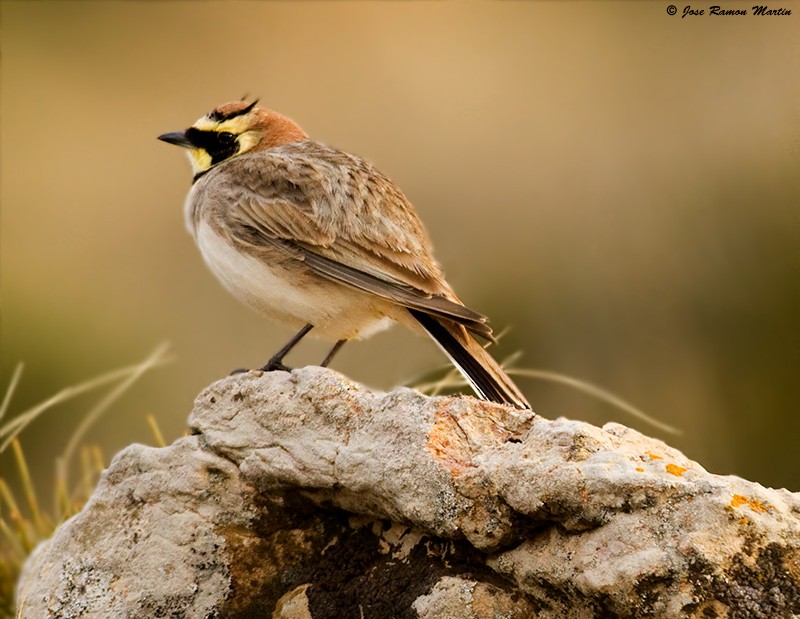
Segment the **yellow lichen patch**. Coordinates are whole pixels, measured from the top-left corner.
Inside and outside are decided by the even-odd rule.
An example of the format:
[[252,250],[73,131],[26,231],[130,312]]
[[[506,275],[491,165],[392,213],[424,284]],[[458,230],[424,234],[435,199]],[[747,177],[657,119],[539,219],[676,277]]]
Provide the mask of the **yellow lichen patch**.
[[743,504],[747,503],[748,501],[747,497],[735,493],[730,503],[731,507],[738,507]]
[[658,460],[663,459],[663,457],[652,453],[650,452],[645,452],[645,455],[649,456],[650,460]]
[[641,467],[636,467],[636,469],[634,469],[638,472],[644,472],[644,469]]
[[666,469],[668,473],[677,476],[682,476],[687,469],[672,463],[666,465]]
[[734,494],[730,504],[734,508],[742,505],[747,504],[750,509],[755,512],[765,512],[768,510],[768,506],[762,503],[756,499],[737,494]]
[[738,520],[738,522],[739,524],[746,525],[750,523],[750,519],[746,517],[743,517]]

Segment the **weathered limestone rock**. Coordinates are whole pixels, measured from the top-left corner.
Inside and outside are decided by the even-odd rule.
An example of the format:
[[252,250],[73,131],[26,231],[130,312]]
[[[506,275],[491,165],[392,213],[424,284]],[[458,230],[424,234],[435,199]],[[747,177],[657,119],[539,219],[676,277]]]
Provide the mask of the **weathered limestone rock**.
[[614,423],[601,428],[565,419],[550,421],[525,412],[462,397],[428,398],[407,389],[376,395],[329,370],[310,367],[292,372],[250,373],[222,379],[199,395],[189,422],[195,434],[161,450],[134,445],[117,455],[88,504],[30,558],[18,590],[20,618],[259,617],[306,619],[419,617],[429,619],[647,617],[787,618],[800,615],[800,496],[731,477],[714,476],[663,443]]

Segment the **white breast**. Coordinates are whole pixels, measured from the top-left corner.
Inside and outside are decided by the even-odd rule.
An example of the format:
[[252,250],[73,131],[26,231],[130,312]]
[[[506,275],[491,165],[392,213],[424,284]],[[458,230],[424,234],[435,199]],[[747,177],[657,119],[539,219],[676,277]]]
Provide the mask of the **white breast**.
[[311,334],[332,340],[366,337],[391,325],[393,321],[386,317],[397,311],[393,305],[376,297],[324,279],[315,275],[304,275],[295,270],[290,271],[278,265],[273,265],[239,251],[207,224],[201,222],[196,231],[196,239],[202,255],[212,271],[232,294],[251,307],[274,320],[295,328],[311,323],[314,327]]

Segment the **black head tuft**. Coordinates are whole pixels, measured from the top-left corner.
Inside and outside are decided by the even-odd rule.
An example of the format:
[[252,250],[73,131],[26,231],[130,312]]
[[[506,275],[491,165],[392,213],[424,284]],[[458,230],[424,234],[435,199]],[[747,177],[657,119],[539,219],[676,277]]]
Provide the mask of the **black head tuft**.
[[215,122],[222,122],[249,113],[257,104],[259,100],[257,99],[245,107],[239,110],[230,112],[223,112],[218,109],[213,110],[208,117]]

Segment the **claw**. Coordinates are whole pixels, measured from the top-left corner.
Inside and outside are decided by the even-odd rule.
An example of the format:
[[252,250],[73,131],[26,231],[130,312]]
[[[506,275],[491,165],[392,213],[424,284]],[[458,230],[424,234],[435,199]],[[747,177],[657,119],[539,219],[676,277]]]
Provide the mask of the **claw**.
[[279,371],[291,372],[293,369],[285,365],[278,359],[271,359],[268,363],[260,368],[259,369],[264,372]]

